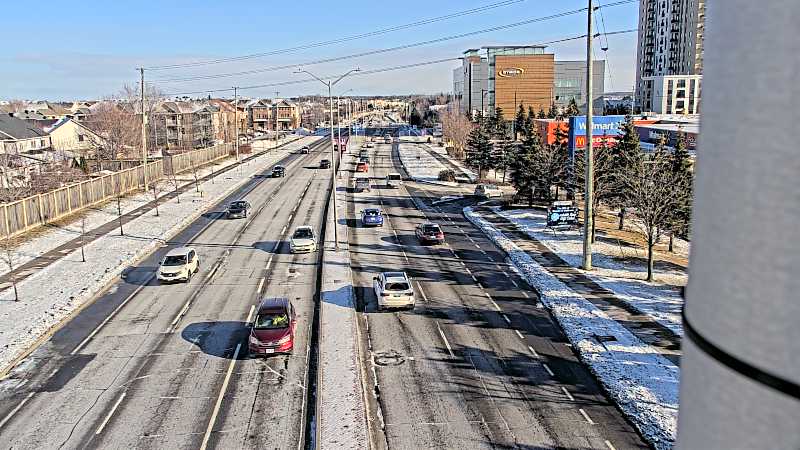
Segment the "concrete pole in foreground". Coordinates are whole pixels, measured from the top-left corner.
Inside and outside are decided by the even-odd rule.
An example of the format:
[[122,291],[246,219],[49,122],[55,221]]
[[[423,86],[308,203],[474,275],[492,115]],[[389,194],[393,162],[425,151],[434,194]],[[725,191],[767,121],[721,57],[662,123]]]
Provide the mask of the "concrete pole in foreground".
[[677,449],[800,449],[800,308],[800,276],[800,241],[797,236],[797,225],[800,221],[800,154],[797,149],[797,104],[800,99],[800,85],[797,81],[799,45],[796,20],[800,15],[800,2],[789,0],[754,1],[732,0],[711,3],[707,10],[701,135],[699,140],[690,277],[686,300]]
[[587,59],[586,102],[587,108],[586,115],[585,160],[584,215],[583,246],[583,261],[582,266],[584,270],[592,270],[592,233],[594,216],[593,209],[594,182],[593,175],[594,170],[593,163],[593,100],[592,96],[593,84],[593,59],[592,50],[593,32],[592,28],[593,4],[592,0],[588,0],[587,40],[586,44],[587,52]]

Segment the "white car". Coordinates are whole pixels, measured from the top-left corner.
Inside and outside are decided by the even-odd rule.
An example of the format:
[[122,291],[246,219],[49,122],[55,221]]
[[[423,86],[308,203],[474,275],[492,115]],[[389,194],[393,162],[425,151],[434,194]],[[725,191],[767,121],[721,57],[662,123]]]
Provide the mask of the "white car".
[[407,276],[405,272],[384,272],[373,279],[373,287],[377,299],[378,311],[388,308],[404,308],[413,309],[416,302],[413,288],[410,277]]
[[199,270],[199,258],[195,249],[188,247],[180,247],[169,251],[162,260],[159,266],[157,274],[157,280],[164,282],[170,282],[181,281],[188,282],[191,278],[193,274]]
[[402,185],[402,178],[401,174],[393,172],[387,174],[386,181],[386,186],[391,188],[398,187],[401,183]]
[[503,196],[503,192],[498,186],[490,184],[479,184],[475,187],[474,194],[476,196],[486,198],[501,197]]
[[307,225],[303,226],[300,226],[296,228],[290,239],[290,249],[291,253],[298,253],[315,252],[317,248],[316,237],[312,227]]

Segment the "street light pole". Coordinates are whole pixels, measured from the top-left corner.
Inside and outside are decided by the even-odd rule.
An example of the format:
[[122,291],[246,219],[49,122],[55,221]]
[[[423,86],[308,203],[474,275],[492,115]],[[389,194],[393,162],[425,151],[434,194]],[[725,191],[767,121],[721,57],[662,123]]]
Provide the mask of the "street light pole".
[[337,164],[337,159],[334,151],[333,112],[333,106],[332,87],[344,78],[354,72],[361,71],[357,68],[349,71],[340,76],[335,80],[323,80],[309,71],[300,69],[293,73],[305,73],[327,86],[329,95],[330,115],[331,154],[332,162],[332,169],[331,184],[333,208],[334,229],[335,251],[339,251],[338,228],[338,218],[336,194],[337,185],[336,182],[336,177],[338,169]]
[[147,134],[146,130],[147,122],[147,117],[145,109],[145,90],[144,67],[139,68],[140,74],[141,101],[142,119],[142,148],[143,170],[143,179],[144,191],[147,193],[148,189],[147,164],[148,160],[147,145]]
[[238,87],[233,87],[234,92],[235,122],[235,152],[236,156],[237,164],[240,162],[239,145],[239,135],[238,130],[239,132],[238,109]]
[[279,94],[279,91],[275,91],[275,144],[275,148],[277,148],[278,142],[278,104],[277,102]]
[[584,270],[592,270],[592,246],[591,237],[593,226],[593,197],[594,193],[593,178],[594,169],[593,164],[593,103],[592,94],[593,86],[592,47],[593,33],[592,26],[593,4],[592,0],[588,0],[587,25],[587,63],[586,98],[587,110],[586,116],[585,155],[585,183],[584,206],[583,267]]

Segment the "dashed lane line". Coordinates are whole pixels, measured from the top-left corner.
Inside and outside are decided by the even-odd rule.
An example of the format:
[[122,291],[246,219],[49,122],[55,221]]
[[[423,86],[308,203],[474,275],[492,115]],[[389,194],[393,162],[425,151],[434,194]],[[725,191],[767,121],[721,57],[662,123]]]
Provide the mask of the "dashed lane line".
[[543,366],[544,368],[551,377],[554,377],[555,375],[549,366],[545,363],[543,363]]
[[595,423],[589,416],[585,411],[584,409],[580,408],[579,407],[579,412],[590,425],[594,425]]
[[566,388],[567,387],[562,386],[561,389],[562,391],[565,395],[570,401],[575,401],[574,397],[572,395]]
[[27,403],[34,394],[36,392],[29,392],[25,398],[14,408],[0,421],[0,429],[2,429],[5,424]]
[[116,410],[119,406],[122,401],[125,397],[127,393],[123,392],[117,400],[109,412],[104,420],[95,432],[95,436],[101,434],[103,430],[106,426],[110,420]]
[[516,329],[514,330],[516,334],[517,334],[519,338],[524,340],[525,338],[521,333],[519,330]]

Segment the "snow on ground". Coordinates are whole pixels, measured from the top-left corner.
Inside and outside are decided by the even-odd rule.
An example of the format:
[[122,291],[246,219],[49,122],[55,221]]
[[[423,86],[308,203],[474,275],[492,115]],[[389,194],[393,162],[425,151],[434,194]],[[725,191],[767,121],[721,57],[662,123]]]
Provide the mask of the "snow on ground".
[[[468,207],[464,209],[465,216],[508,254],[511,261],[521,274],[540,294],[540,298],[562,327],[573,346],[577,349],[582,360],[597,377],[611,397],[651,444],[658,450],[672,448],[676,434],[678,406],[678,393],[680,369],[582,297],[570,289],[536,262],[510,239]],[[609,337],[598,341],[597,336]]]
[[[688,278],[687,272],[678,266],[668,269],[656,267],[655,282],[646,282],[646,250],[627,246],[621,242],[607,242],[599,233],[593,247],[592,258],[594,269],[583,273],[643,314],[648,315],[678,335],[682,335],[681,310],[684,302],[676,286],[684,286]],[[546,212],[539,210],[511,210],[503,211],[496,207],[494,211],[515,223],[522,230],[545,245],[571,266],[578,268],[582,265],[582,233],[579,229],[563,230],[554,230],[546,228]],[[683,250],[688,254],[688,246],[681,240]],[[624,262],[617,259],[622,257],[627,258]]]
[[266,169],[293,150],[316,141],[316,137],[301,139],[275,151],[264,154],[244,164],[240,170],[235,169],[217,176],[213,184],[210,180],[200,184],[203,197],[193,191],[181,195],[180,204],[175,199],[162,203],[159,207],[159,217],[150,211],[124,225],[125,236],[119,236],[115,231],[86,245],[85,250],[87,262],[81,263],[79,249],[39,271],[17,284],[20,301],[15,303],[13,290],[9,289],[0,292],[0,369],[4,368],[42,335],[77,308],[90,299],[125,269],[151,252],[218,201],[236,189],[257,173]]
[[434,157],[424,148],[425,144],[412,142],[401,142],[398,144],[399,150],[399,156],[402,164],[412,179],[416,181],[452,186],[457,184],[438,180],[438,176],[441,171],[449,168]]
[[[81,232],[81,219],[74,219],[70,223],[61,225],[46,225],[37,229],[35,237],[28,238],[16,248],[13,259],[14,267],[19,266],[79,236]],[[85,224],[87,232],[117,218],[118,213],[116,201],[111,201],[84,210]],[[139,192],[125,196],[120,203],[122,213],[125,214],[136,209],[153,200],[152,193]],[[208,166],[198,170],[198,177],[202,177],[231,165],[236,162],[235,158],[227,158],[219,161],[214,166]],[[176,175],[181,186],[193,183],[193,174],[186,172]],[[163,191],[159,193],[159,197],[169,194],[173,187],[162,182]],[[7,264],[3,263],[0,267],[0,276],[10,272]],[[296,135],[289,137],[280,142],[287,142],[297,139]]]

